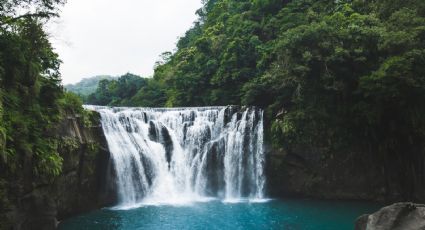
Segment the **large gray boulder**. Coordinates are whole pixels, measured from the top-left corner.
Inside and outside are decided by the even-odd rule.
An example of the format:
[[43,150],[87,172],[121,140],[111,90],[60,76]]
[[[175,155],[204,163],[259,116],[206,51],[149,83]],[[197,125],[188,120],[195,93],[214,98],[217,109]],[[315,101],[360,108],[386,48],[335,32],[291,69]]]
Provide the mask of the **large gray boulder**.
[[421,204],[407,203],[398,203],[385,207],[376,212],[372,214],[368,214],[360,216],[356,221],[356,230],[425,230],[425,205]]

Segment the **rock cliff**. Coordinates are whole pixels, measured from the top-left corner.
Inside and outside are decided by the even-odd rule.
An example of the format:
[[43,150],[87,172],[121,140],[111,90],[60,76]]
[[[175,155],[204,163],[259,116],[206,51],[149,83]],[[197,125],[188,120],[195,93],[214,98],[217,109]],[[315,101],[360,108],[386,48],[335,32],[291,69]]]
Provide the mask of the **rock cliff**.
[[268,166],[267,165],[268,191],[273,196],[304,196],[325,199],[340,199],[397,202],[409,200],[420,202],[425,202],[425,188],[421,178],[422,173],[413,171],[408,175],[409,172],[403,172],[400,162],[396,159],[388,159],[385,163],[376,158],[376,154],[364,152],[353,149],[348,149],[340,152],[330,151],[324,148],[303,145],[305,146],[292,146],[292,148],[280,149],[267,146]]
[[58,221],[73,215],[109,205],[114,201],[113,185],[108,183],[108,177],[113,176],[109,159],[109,154],[106,141],[99,120],[99,113],[90,113],[84,117],[76,114],[68,114],[52,132],[60,140],[58,151],[63,160],[62,173],[51,181],[45,181],[33,176],[24,176],[14,183],[9,180],[7,195],[3,199],[1,210],[3,227],[14,229],[40,229],[47,230],[56,228]]

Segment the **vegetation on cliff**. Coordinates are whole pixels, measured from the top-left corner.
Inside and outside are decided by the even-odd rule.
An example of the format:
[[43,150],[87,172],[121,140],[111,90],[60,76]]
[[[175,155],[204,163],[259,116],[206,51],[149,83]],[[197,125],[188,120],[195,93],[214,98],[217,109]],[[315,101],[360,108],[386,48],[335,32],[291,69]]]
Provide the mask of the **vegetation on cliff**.
[[10,216],[5,217],[4,215],[11,212],[13,206],[20,205],[18,201],[24,194],[28,194],[34,187],[50,183],[61,173],[63,160],[58,152],[58,148],[64,148],[60,138],[55,133],[55,129],[68,113],[83,113],[80,99],[75,95],[65,93],[61,85],[59,69],[60,61],[57,54],[53,50],[42,25],[57,14],[57,6],[63,4],[63,0],[49,0],[37,1],[33,0],[21,1],[4,0],[0,2],[0,198],[0,229],[10,229]]
[[[199,19],[177,43],[177,49],[174,53],[166,52],[156,67],[154,77],[148,80],[155,90],[142,88],[134,96],[116,99],[119,105],[158,106],[196,106],[237,104],[262,106],[265,110],[270,122],[268,132],[275,145],[289,147],[302,144],[312,145],[333,153],[352,149],[376,156],[376,160],[382,163],[384,171],[389,170],[384,166],[389,162],[398,162],[400,179],[411,192],[420,184],[425,184],[424,162],[425,116],[425,67],[425,2],[421,0],[390,0],[374,1],[352,0],[260,0],[239,1],[235,0],[205,0],[203,8],[198,11]],[[106,87],[98,87],[97,95],[106,95]]]
[[[385,172],[388,162],[397,162],[401,181],[405,184],[408,197],[419,185],[425,185],[424,157],[425,123],[425,15],[425,0],[387,0],[375,1],[353,0],[205,0],[203,8],[198,10],[199,20],[178,40],[176,52],[164,52],[156,66],[153,78],[141,78],[129,73],[117,79],[99,81],[96,91],[83,99],[90,104],[129,106],[194,106],[235,104],[260,106],[265,109],[268,118],[267,131],[276,146],[291,147],[304,144],[320,147],[330,153],[336,153],[341,149],[360,149],[366,154],[375,154]],[[63,4],[63,0],[1,0],[0,5],[0,204],[1,214],[7,206],[7,195],[10,181],[15,180],[24,187],[32,187],[33,181],[49,181],[60,173],[63,162],[57,151],[60,143],[52,130],[69,111],[83,113],[81,102],[75,95],[65,92],[60,84],[59,59],[53,51],[42,24],[57,14],[57,5]]]
[[[61,118],[62,112],[67,108],[72,110],[72,101],[80,100],[74,96],[64,93],[60,81],[59,65],[60,61],[56,53],[54,53],[48,38],[42,27],[44,21],[55,15],[56,5],[63,3],[59,1],[21,1],[17,2],[1,1],[0,40],[0,84],[2,109],[0,129],[2,134],[1,149],[1,159],[2,169],[11,172],[19,171],[24,164],[33,164],[33,173],[40,176],[58,175],[62,162],[55,150],[57,145],[56,141],[50,137],[49,131]],[[19,9],[28,7],[37,9],[33,12],[18,15]],[[28,158],[34,161],[27,162]]]

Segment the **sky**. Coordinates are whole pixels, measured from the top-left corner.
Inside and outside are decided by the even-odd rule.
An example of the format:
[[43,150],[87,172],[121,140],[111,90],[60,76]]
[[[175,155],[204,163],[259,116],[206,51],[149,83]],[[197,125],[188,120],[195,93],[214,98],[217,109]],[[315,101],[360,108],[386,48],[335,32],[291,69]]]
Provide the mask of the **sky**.
[[61,8],[60,18],[54,19],[52,23],[48,25],[48,29],[53,47],[63,62],[61,66],[62,80],[64,84],[75,83],[84,78],[99,75],[107,75],[118,76],[130,72],[145,77],[152,76],[155,62],[159,60],[159,55],[164,52],[174,50],[179,36],[183,36],[197,18],[194,12],[202,6],[201,0],[68,0],[67,4]]

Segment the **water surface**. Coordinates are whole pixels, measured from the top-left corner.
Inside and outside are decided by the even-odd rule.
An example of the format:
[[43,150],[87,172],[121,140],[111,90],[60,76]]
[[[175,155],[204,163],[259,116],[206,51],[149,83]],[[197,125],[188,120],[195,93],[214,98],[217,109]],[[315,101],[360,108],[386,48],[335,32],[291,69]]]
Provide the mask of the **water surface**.
[[121,230],[154,229],[180,230],[211,229],[239,229],[243,230],[282,229],[292,230],[305,229],[336,230],[353,229],[356,218],[361,214],[375,212],[381,206],[377,204],[354,202],[303,200],[271,200],[267,202],[250,202],[228,203],[216,200],[215,201],[196,203],[181,206],[159,205],[148,205],[133,209],[125,210],[104,209],[64,221],[60,224],[60,229],[65,230],[87,229],[94,230]]

